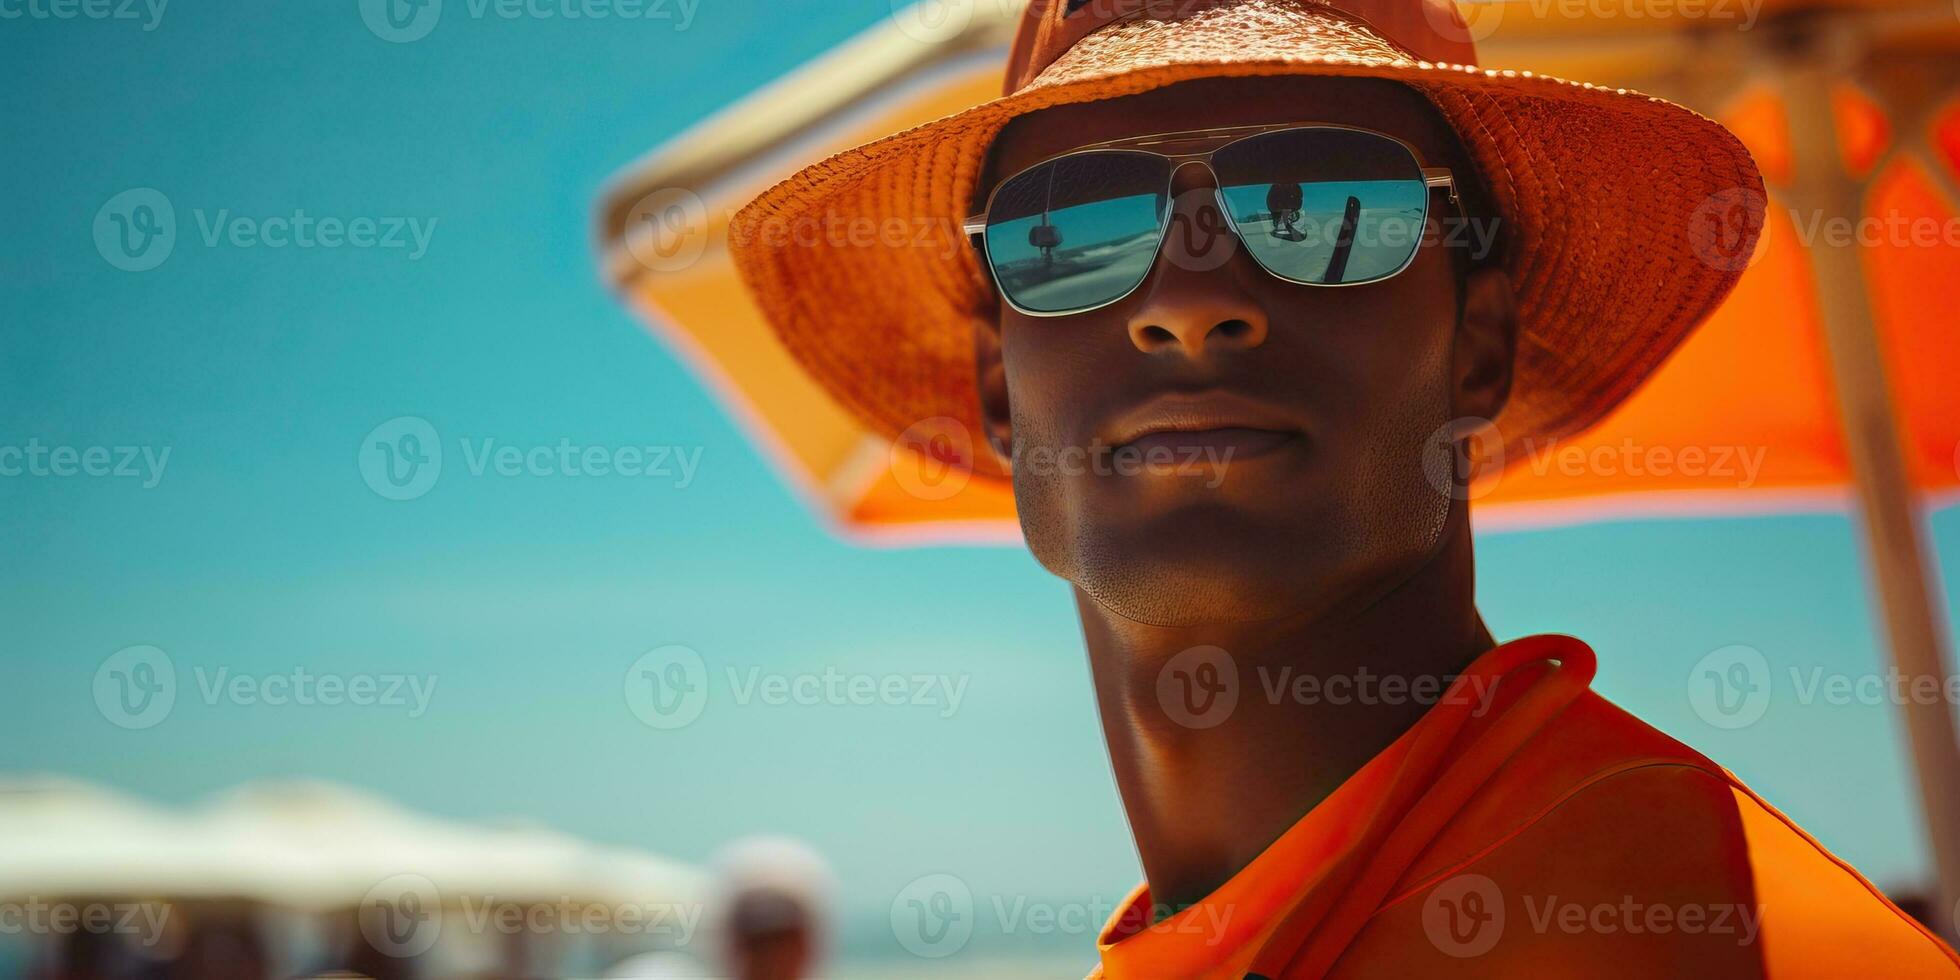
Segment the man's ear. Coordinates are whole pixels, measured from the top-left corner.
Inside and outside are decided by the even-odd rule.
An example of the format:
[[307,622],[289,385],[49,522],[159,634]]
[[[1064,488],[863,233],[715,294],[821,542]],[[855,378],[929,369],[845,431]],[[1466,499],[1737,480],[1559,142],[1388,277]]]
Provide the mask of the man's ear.
[[1453,417],[1494,420],[1505,407],[1511,388],[1516,347],[1517,316],[1514,292],[1505,271],[1494,266],[1474,269],[1467,274],[1453,357]]
[[1000,329],[997,314],[991,308],[976,314],[973,332],[976,387],[987,442],[1004,462],[1012,459],[1012,419],[1002,356]]

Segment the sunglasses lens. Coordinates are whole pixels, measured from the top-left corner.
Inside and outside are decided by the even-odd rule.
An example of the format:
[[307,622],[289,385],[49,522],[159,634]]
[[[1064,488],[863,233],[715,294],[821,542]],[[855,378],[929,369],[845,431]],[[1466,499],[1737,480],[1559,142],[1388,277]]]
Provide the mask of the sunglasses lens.
[[1387,278],[1401,271],[1419,248],[1425,226],[1428,192],[1418,161],[1404,145],[1377,134],[1330,128],[1306,128],[1256,135],[1221,148],[1211,161],[1234,222],[1248,250],[1272,275],[1301,284],[1355,284]]
[[990,203],[985,238],[988,259],[1002,292],[1020,309],[1040,313],[1063,313],[1089,309],[1122,297],[1138,285],[1151,268],[1159,242],[1167,192],[1169,161],[1151,154],[1122,151],[1094,151],[1058,158],[1025,171],[1001,184]]

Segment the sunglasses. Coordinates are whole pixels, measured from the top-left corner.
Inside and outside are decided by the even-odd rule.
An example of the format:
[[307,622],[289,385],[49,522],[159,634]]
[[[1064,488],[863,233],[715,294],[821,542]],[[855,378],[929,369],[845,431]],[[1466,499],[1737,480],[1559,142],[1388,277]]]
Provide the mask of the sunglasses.
[[1387,134],[1347,126],[1295,123],[1210,129],[1129,138],[1081,147],[1034,164],[996,185],[982,213],[965,219],[963,231],[981,241],[991,274],[1009,305],[1027,316],[1062,316],[1094,310],[1123,300],[1144,281],[1173,226],[1171,178],[1187,162],[1205,165],[1214,178],[1218,208],[1241,243],[1265,271],[1289,283],[1316,286],[1359,285],[1389,279],[1411,266],[1425,233],[1431,189],[1446,188],[1454,205],[1458,197],[1449,169],[1424,167],[1411,146]]

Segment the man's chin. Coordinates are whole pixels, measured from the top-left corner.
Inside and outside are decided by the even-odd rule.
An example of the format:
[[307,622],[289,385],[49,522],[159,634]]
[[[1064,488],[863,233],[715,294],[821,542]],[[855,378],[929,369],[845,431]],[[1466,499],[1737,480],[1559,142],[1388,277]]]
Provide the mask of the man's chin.
[[1081,558],[1077,584],[1094,600],[1127,619],[1152,625],[1183,626],[1265,621],[1311,613],[1317,597],[1326,590],[1313,587],[1325,577],[1314,573],[1314,544],[1277,535],[1268,523],[1249,528],[1233,520],[1187,515],[1182,521],[1170,518],[1148,531],[1117,531],[1104,527],[1097,531],[1099,547]]

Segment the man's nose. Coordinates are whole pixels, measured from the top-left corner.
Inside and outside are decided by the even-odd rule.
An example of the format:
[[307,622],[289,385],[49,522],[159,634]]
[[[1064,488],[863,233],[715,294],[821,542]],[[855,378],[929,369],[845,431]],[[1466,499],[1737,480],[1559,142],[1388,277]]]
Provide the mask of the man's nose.
[[1179,353],[1194,359],[1225,352],[1249,350],[1264,343],[1269,329],[1266,314],[1242,286],[1246,275],[1263,275],[1217,207],[1216,181],[1208,167],[1187,164],[1179,169],[1172,180],[1172,216],[1140,303],[1132,309],[1126,328],[1135,348],[1146,353]]

